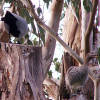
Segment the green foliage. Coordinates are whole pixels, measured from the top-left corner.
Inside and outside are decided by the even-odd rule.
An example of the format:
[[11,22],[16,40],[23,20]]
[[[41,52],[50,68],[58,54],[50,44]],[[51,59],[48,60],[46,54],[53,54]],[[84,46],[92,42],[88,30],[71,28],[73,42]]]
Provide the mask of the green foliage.
[[33,21],[31,23],[33,29],[33,33],[36,33],[36,28]]
[[100,65],[100,47],[98,50],[98,59]]
[[[19,4],[18,5],[18,10],[20,14],[20,16],[24,17],[27,21],[29,25],[30,23],[31,25],[33,30],[33,34],[34,34],[38,37],[42,40],[43,43],[39,43],[41,44],[44,44],[45,40],[44,30],[38,25],[37,24],[38,29],[38,33],[36,31],[36,24],[34,23],[34,19],[30,14],[25,7],[20,7],[23,5]],[[28,39],[27,43],[30,45],[32,45],[33,42],[33,45],[39,45],[39,44],[36,38],[32,41]],[[38,14],[39,16],[42,12],[42,10],[39,6],[37,9]],[[40,34],[38,35],[35,34]]]
[[21,38],[19,42],[19,40],[17,41],[21,44],[24,44],[24,38]]
[[56,62],[55,65],[55,70],[59,72],[60,63],[58,62]]
[[48,8],[50,1],[51,1],[53,0],[42,0],[47,4],[47,8]]
[[76,14],[76,15],[79,19],[79,8],[80,0],[71,0],[72,3],[74,7]]
[[34,21],[34,19],[29,13],[25,7],[22,7],[24,6],[20,3],[14,2],[17,7],[20,17],[21,16],[26,19],[28,24]]
[[[80,0],[66,0],[68,6],[70,2],[71,2],[75,10],[76,14],[76,15],[79,19],[79,10]],[[92,9],[92,4],[91,0],[84,0],[83,3],[84,7],[87,12],[90,12]]]
[[37,11],[37,12],[40,17],[41,12],[42,14],[42,9],[39,7],[38,6]]
[[59,63],[58,58],[54,58],[53,62],[55,66],[55,69],[58,73],[59,71],[60,65],[60,61]]
[[90,12],[92,9],[92,2],[89,0],[84,0],[83,3],[84,7],[87,12]]
[[53,62],[55,62],[53,63],[57,62],[58,58],[54,58]]
[[0,4],[2,1],[3,0],[0,0]]
[[71,0],[67,0],[65,1],[68,5],[69,4]]
[[79,10],[80,0],[66,0],[68,6],[70,2],[71,4],[74,8],[77,18],[79,18]]
[[61,21],[65,16],[65,12],[63,12],[61,17]]
[[28,42],[27,40],[28,45],[33,45],[32,41],[28,39]]
[[14,1],[15,0],[5,0],[6,3],[10,3]]
[[48,73],[49,78],[52,78],[52,71],[50,69]]
[[36,38],[33,40],[33,45],[35,46],[39,44]]
[[45,32],[43,28],[39,25],[38,25],[39,37],[43,42],[44,45],[45,41],[45,36],[44,32]]
[[25,39],[29,39],[29,35],[27,33],[25,36]]

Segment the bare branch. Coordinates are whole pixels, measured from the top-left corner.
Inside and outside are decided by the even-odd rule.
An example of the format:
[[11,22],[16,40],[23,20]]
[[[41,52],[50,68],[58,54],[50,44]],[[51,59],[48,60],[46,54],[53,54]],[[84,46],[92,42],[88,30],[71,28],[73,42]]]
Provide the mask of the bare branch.
[[81,0],[81,8],[82,12],[81,16],[82,14],[81,27],[81,32],[82,30],[81,35],[81,39],[82,37],[81,42],[81,53],[80,54],[83,59],[85,58],[85,34],[87,21],[86,18],[87,20],[87,13],[85,9],[83,4],[84,0]]
[[90,35],[93,25],[95,17],[96,9],[98,4],[98,0],[94,0],[93,3],[93,8],[91,13],[89,22],[88,27],[86,31],[85,38],[85,56],[89,51],[89,39]]

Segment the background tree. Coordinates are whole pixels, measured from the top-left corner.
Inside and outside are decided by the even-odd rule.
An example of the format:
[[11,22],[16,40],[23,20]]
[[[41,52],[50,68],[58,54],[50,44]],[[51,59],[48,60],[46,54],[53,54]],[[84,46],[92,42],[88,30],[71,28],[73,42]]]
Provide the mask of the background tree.
[[[65,76],[67,69],[71,66],[78,66],[84,63],[84,60],[88,52],[90,52],[94,50],[94,44],[97,51],[97,47],[99,38],[97,42],[96,38],[98,31],[97,26],[100,25],[96,22],[98,22],[98,16],[99,6],[97,10],[98,0],[80,0],[82,1],[76,0],[65,0],[67,1],[59,0],[43,0],[44,5],[48,8],[49,4],[50,6],[48,11],[50,16],[49,17],[47,26],[45,23],[43,12],[45,12],[44,6],[43,5],[43,9],[39,0],[39,5],[40,6],[36,7],[33,0],[33,4],[30,0],[1,0],[0,13],[2,16],[4,12],[3,8],[5,3],[9,3],[10,7],[9,9],[10,11],[19,15],[26,19],[29,25],[30,25],[29,29],[29,33],[25,36],[26,37],[20,40],[22,44],[18,45],[19,44],[0,43],[0,63],[1,61],[0,70],[0,99],[3,100],[40,100],[40,99],[44,100],[52,98],[52,99],[61,100],[65,99],[66,100],[69,96],[70,98],[70,90],[65,88]],[[93,90],[89,87],[93,87],[93,84],[91,80],[89,80],[88,83],[83,90],[84,94],[75,96],[75,97],[69,99],[72,100],[93,100]],[[53,58],[56,45],[56,40],[64,47],[65,51],[61,66],[56,57],[53,61]],[[3,42],[7,42],[9,41],[9,37],[5,29],[4,24],[3,22],[0,22],[0,41]],[[56,71],[57,71],[62,74],[61,75],[60,79],[54,79],[52,76],[52,71],[49,70],[52,62],[54,63]],[[61,24],[60,26],[60,20],[61,22],[63,18],[64,20],[64,24],[63,29],[62,27],[60,31]],[[63,35],[64,39],[62,40],[59,35],[59,31],[64,34]],[[17,43],[17,39],[16,39],[12,37],[12,43]],[[92,65],[93,67],[93,63],[92,61]]]

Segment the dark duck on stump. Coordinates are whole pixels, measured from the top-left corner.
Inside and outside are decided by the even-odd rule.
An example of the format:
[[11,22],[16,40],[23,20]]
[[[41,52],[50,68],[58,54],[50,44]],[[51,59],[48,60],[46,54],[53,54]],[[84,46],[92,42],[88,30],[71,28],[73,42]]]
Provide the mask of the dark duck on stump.
[[7,11],[4,17],[1,18],[1,21],[4,21],[4,24],[6,29],[8,33],[9,34],[10,34],[17,38],[22,38],[27,32],[28,34],[28,26],[26,20],[20,16],[17,15],[8,11]]

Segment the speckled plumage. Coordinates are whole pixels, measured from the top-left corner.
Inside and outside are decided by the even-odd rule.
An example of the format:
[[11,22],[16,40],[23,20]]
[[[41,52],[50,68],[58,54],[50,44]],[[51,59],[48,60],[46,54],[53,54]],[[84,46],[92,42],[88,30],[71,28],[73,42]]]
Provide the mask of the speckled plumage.
[[77,67],[79,66],[72,66],[68,69],[66,74],[65,77],[66,87],[68,87],[72,90],[71,91],[79,88],[83,86],[86,82],[88,78],[88,74],[89,70],[88,67],[88,63],[92,58],[97,57],[97,54],[89,54],[86,58],[85,63],[81,66]]
[[66,84],[70,86],[71,89],[76,88],[78,88],[84,85],[84,84],[88,78],[88,67],[84,66],[79,67],[75,66],[73,66],[69,68],[65,77],[66,83]]

